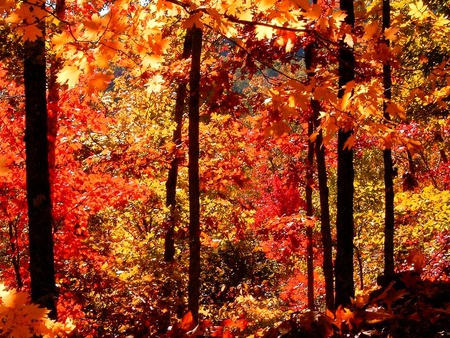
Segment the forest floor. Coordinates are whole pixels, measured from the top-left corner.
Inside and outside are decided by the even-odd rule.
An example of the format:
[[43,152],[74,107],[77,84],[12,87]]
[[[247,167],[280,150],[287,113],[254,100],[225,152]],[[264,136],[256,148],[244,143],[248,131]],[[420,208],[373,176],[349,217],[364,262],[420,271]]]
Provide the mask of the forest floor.
[[405,272],[397,274],[388,280],[378,280],[380,288],[367,294],[358,295],[352,307],[348,309],[338,308],[334,314],[329,313],[325,314],[310,312],[297,315],[266,332],[262,338],[275,338],[279,337],[290,338],[332,338],[345,337],[364,338],[368,337],[379,338],[450,338],[450,282],[423,280],[413,272]]

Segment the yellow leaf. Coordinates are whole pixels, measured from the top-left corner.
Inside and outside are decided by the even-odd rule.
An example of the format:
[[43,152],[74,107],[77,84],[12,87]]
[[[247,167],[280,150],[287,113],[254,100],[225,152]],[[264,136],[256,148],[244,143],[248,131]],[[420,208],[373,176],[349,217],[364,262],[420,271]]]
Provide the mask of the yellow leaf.
[[414,18],[419,19],[425,18],[426,16],[425,14],[428,8],[427,7],[422,1],[423,0],[420,0],[416,2],[418,3],[409,4],[410,10],[407,14]]
[[354,40],[353,38],[350,34],[346,34],[344,38],[344,43],[345,43],[351,48],[353,48],[354,44]]
[[164,58],[160,55],[152,54],[150,55],[146,55],[142,60],[142,65],[144,70],[150,67],[152,69],[158,69],[161,65],[161,64],[164,60]]
[[256,37],[259,40],[265,39],[263,38],[271,39],[273,35],[274,31],[274,29],[270,27],[262,26],[257,26],[255,27]]
[[61,70],[58,75],[57,79],[60,84],[65,84],[66,82],[69,87],[69,88],[73,88],[78,83],[81,72],[79,68],[75,66],[71,66],[65,65]]
[[343,96],[341,100],[340,110],[344,111],[348,108],[350,101],[351,95],[352,97],[352,92],[350,91],[346,91]]
[[258,8],[260,11],[264,11],[272,7],[278,0],[261,0],[258,6]]
[[164,82],[164,79],[162,75],[158,74],[149,79],[149,80],[145,85],[147,88],[147,93],[150,94],[160,91]]

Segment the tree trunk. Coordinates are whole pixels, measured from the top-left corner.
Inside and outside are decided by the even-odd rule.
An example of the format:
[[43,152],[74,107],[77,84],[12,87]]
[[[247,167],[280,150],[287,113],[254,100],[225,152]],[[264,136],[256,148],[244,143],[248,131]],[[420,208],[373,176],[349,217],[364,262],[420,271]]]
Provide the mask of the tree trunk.
[[[327,179],[327,174],[325,158],[325,147],[322,143],[323,139],[322,131],[320,131],[316,138],[315,145],[317,164],[319,189],[319,193],[321,213],[321,232],[323,248],[323,268],[325,283],[325,301],[327,309],[334,310],[334,280],[333,269],[332,246],[332,241],[330,221],[329,200],[329,191]],[[317,129],[320,124],[319,118],[320,104],[316,99],[311,102],[313,110],[316,127]]]
[[[54,190],[53,188],[56,176],[55,166],[56,160],[55,152],[56,148],[56,140],[58,128],[59,103],[60,97],[59,93],[60,87],[57,81],[57,76],[62,64],[62,60],[57,56],[55,56],[51,63],[48,84],[48,117],[47,121],[48,133],[48,150],[49,168],[50,190],[50,196],[51,208],[53,212]],[[59,20],[64,20],[65,16],[65,0],[56,0],[55,15]]]
[[[308,120],[308,148],[307,161],[306,184],[305,194],[307,207],[306,213],[307,217],[312,217],[314,213],[312,199],[312,193],[314,152],[314,143],[311,139],[315,127],[314,120],[314,111],[313,104],[311,101],[311,115]],[[307,264],[308,286],[308,308],[312,311],[314,311],[314,267],[313,244],[313,228],[309,225],[306,230],[307,240]],[[314,48],[313,43],[311,43],[305,47],[305,64],[308,76],[308,80],[310,83],[314,75],[313,67],[314,61]]]
[[[33,302],[49,309],[51,318],[56,318],[56,296],[52,225],[48,155],[46,91],[45,34],[45,29],[42,25],[42,36],[33,42],[27,41],[24,45],[24,69],[26,128],[25,133],[26,159],[26,172],[27,194],[29,225],[29,243],[31,290],[31,297]],[[45,4],[40,2],[41,6]]]
[[20,247],[18,235],[17,222],[15,221],[9,221],[8,224],[9,233],[9,237],[11,252],[11,259],[16,279],[17,287],[20,290],[23,286],[23,282],[22,277],[20,271],[20,258],[21,260],[20,251]]
[[[316,138],[312,151],[316,153],[317,168],[319,188],[321,229],[321,233],[323,248],[323,261],[322,266],[325,280],[326,306],[330,310],[334,309],[334,290],[333,273],[332,250],[332,242],[330,222],[329,201],[329,193],[327,179],[327,174],[325,160],[325,149],[323,143],[322,131],[320,130]],[[311,80],[315,75],[313,70],[315,66],[315,44],[311,42],[305,49],[305,63],[308,73],[308,78]],[[320,102],[314,99],[311,100],[312,122],[314,127],[317,131],[320,126],[320,122],[319,118],[320,112]],[[314,0],[313,3],[317,2]]]
[[[314,311],[314,266],[313,243],[313,227],[309,225],[306,227],[307,243],[307,265],[308,287],[308,308],[312,311]],[[314,149],[314,143],[308,138],[309,142],[308,147],[307,163],[306,184],[305,195],[306,193],[306,202],[307,206],[306,215],[308,218],[312,218],[314,210],[313,211],[312,195],[313,171]],[[310,138],[313,133],[314,125],[313,116],[311,116],[308,121],[308,135]]]
[[[336,286],[336,307],[340,305],[346,306],[350,304],[351,299],[354,295],[353,270],[353,197],[354,187],[353,150],[348,147],[344,149],[345,142],[353,135],[353,130],[348,126],[341,126],[338,135],[338,162],[337,185],[337,217],[336,221],[337,235],[336,262],[335,268]],[[339,90],[338,95],[341,99],[344,94],[345,90],[344,86],[354,79],[354,67],[355,61],[353,51],[345,42],[341,40],[339,52]],[[340,9],[348,13],[345,22],[350,26],[354,27],[354,17],[353,0],[340,0]]]
[[199,299],[200,293],[200,274],[201,270],[200,257],[200,193],[199,170],[199,117],[200,83],[201,55],[202,47],[202,30],[198,28],[194,25],[192,29],[192,59],[190,75],[189,121],[189,163],[188,167],[189,185],[189,203],[190,209],[189,238],[189,272],[188,295],[188,308],[191,312],[196,323],[198,322]]
[[[181,79],[178,85],[176,97],[174,116],[176,127],[174,131],[172,140],[175,145],[175,151],[170,166],[166,183],[166,206],[171,210],[167,222],[167,230],[165,236],[165,245],[164,260],[167,262],[171,262],[174,260],[175,252],[174,233],[177,220],[176,211],[176,191],[179,163],[178,150],[181,145],[182,131],[182,120],[185,106],[186,90],[187,84],[185,80]],[[190,56],[192,47],[192,36],[191,31],[189,28],[186,32],[183,49],[182,59],[186,59]]]
[[[386,148],[383,152],[384,166],[385,198],[385,230],[384,253],[384,276],[394,275],[394,188],[393,179],[394,173],[391,149]],[[388,104],[391,99],[391,89],[392,83],[390,62],[388,60],[383,66],[384,104],[383,106],[384,118],[388,121],[390,120],[390,116],[387,110]],[[390,0],[383,0],[383,31],[390,27]],[[389,48],[389,40],[385,39],[384,42]]]

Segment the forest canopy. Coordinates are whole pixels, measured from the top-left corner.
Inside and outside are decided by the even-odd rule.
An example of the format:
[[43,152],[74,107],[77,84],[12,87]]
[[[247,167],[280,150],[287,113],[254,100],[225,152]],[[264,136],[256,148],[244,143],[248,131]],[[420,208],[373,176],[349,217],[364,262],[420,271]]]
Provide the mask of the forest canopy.
[[0,0],[0,336],[12,337],[344,337],[448,337],[450,333],[450,165],[447,154],[450,142],[450,3],[445,0],[372,0],[245,0],[111,0]]

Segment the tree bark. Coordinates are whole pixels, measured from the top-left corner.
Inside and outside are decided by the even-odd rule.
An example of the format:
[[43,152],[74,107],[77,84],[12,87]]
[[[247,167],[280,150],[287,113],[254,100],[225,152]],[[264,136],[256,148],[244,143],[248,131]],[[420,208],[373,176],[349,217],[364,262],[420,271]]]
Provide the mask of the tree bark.
[[[312,312],[315,308],[314,303],[314,266],[313,243],[313,227],[308,224],[306,228],[307,242],[307,265],[308,287],[308,307]],[[306,184],[306,188],[305,190],[307,207],[306,214],[307,218],[312,218],[314,213],[312,199],[313,168],[314,152],[314,143],[308,138],[309,142],[308,146],[307,163]],[[314,125],[313,116],[311,116],[308,121],[308,135],[310,138],[313,133]]]
[[200,191],[199,168],[199,114],[200,92],[200,78],[202,41],[202,30],[194,25],[192,29],[192,56],[190,76],[189,120],[189,163],[188,167],[189,185],[189,202],[190,210],[189,239],[189,272],[188,295],[188,308],[191,312],[196,323],[198,322],[199,299],[200,293],[200,275],[201,271],[200,256]]
[[[50,190],[50,196],[51,208],[53,212],[54,190],[53,188],[56,177],[56,156],[55,156],[57,132],[58,132],[58,126],[59,104],[60,96],[59,94],[60,86],[57,81],[57,75],[62,66],[62,60],[56,55],[51,62],[48,83],[48,117],[47,121],[48,133],[48,150],[49,168]],[[55,17],[61,20],[65,20],[65,0],[56,0]]]
[[[327,180],[327,175],[325,159],[325,148],[323,144],[322,132],[320,129],[313,146],[313,151],[316,155],[317,169],[319,188],[321,231],[323,250],[323,260],[322,265],[325,282],[325,293],[326,307],[332,311],[334,308],[334,288],[333,273],[332,250],[332,242],[330,222],[329,199],[329,192]],[[309,81],[314,77],[315,57],[315,44],[311,42],[305,49],[305,64],[308,74]],[[312,98],[311,103],[312,116],[311,121],[316,132],[320,126],[319,114],[320,116],[320,102]],[[313,3],[317,2],[314,0]]]
[[[384,168],[385,198],[385,230],[384,253],[384,275],[389,276],[394,274],[394,187],[393,180],[394,172],[391,149],[386,148],[383,152]],[[388,121],[390,120],[390,116],[387,110],[388,104],[392,97],[391,90],[392,85],[391,68],[389,60],[383,65],[384,104],[383,105],[384,118]],[[383,32],[390,27],[390,0],[383,0]],[[389,40],[384,39],[384,43],[389,47]]]
[[[45,33],[45,29],[42,24],[42,36],[33,42],[27,41],[24,45],[24,70],[26,127],[25,131],[27,196],[29,225],[29,243],[31,290],[31,297],[33,302],[49,309],[51,318],[56,318],[56,296],[52,225],[48,153],[47,126],[46,85]],[[39,4],[44,6],[43,2]]]
[[[338,157],[337,190],[337,217],[336,221],[337,235],[336,262],[335,268],[336,286],[336,307],[340,305],[346,306],[350,304],[351,299],[354,295],[353,266],[353,199],[354,187],[353,150],[348,147],[344,149],[345,142],[353,135],[353,130],[348,126],[340,126],[338,134]],[[341,39],[339,51],[339,89],[338,96],[342,98],[345,91],[345,85],[354,79],[354,68],[355,62],[353,50]],[[350,26],[354,27],[354,15],[353,0],[340,0],[340,9],[348,13],[345,22]]]
[[[167,222],[167,230],[165,236],[165,245],[164,260],[171,263],[174,259],[175,253],[175,228],[177,220],[176,211],[176,190],[178,174],[178,170],[180,159],[178,155],[178,150],[181,145],[182,131],[182,120],[185,107],[186,91],[187,84],[185,80],[181,79],[178,85],[176,95],[176,99],[174,115],[174,119],[176,126],[174,131],[172,140],[175,145],[175,151],[170,166],[166,183],[166,207],[168,207],[170,213]],[[191,30],[187,29],[185,37],[183,51],[181,58],[186,59],[190,56],[192,47],[192,37]]]
[[[316,138],[315,145],[318,175],[320,206],[321,211],[320,215],[321,221],[321,233],[323,248],[323,268],[325,283],[325,301],[327,309],[334,310],[334,281],[333,268],[332,245],[332,241],[330,220],[329,199],[329,192],[325,156],[325,147],[323,144],[323,136],[322,131],[320,131]],[[317,129],[320,124],[319,118],[320,104],[317,100],[313,100],[312,104],[316,126]]]

